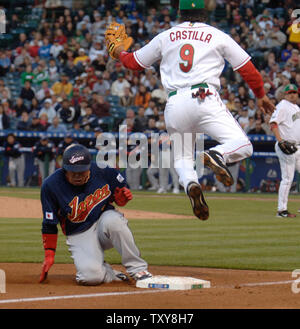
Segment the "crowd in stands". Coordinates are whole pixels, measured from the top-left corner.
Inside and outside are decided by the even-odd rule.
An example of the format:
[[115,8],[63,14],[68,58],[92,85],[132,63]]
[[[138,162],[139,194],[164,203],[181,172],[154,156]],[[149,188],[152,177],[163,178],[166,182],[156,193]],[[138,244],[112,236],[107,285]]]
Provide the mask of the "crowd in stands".
[[[125,69],[121,63],[110,59],[104,45],[104,34],[107,24],[113,21],[126,24],[127,33],[134,38],[135,43],[131,50],[138,49],[159,33],[177,24],[177,12],[173,7],[151,8],[144,14],[139,11],[134,0],[122,6],[119,1],[95,1],[95,7],[90,9],[80,8],[76,10],[70,8],[50,9],[45,6],[32,7],[32,11],[41,18],[36,28],[28,31],[22,30],[22,22],[16,14],[8,16],[7,33],[19,28],[18,40],[9,47],[0,51],[0,111],[1,115],[0,129],[56,131],[91,131],[105,121],[100,119],[112,116],[114,124],[113,129],[117,130],[117,126],[126,116],[126,110],[131,109],[135,114],[126,120],[129,131],[142,131],[149,128],[149,121],[160,129],[165,127],[159,121],[163,111],[167,96],[160,82],[158,65],[142,72],[133,72]],[[300,33],[291,27],[298,22],[292,17],[293,1],[269,1],[216,0],[216,9],[210,14],[210,23],[230,34],[252,57],[253,62],[259,69],[263,77],[265,90],[275,104],[282,99],[281,89],[290,82],[300,86]],[[256,107],[254,96],[238,75],[226,66],[221,81],[221,97],[247,134],[271,134],[268,125],[269,116],[263,115]],[[145,118],[141,125],[140,118],[143,109]],[[30,19],[30,13],[22,19]],[[104,130],[112,128],[104,125]]]
[[[91,1],[91,6],[74,9],[71,1],[59,1],[61,5],[58,9],[47,6],[48,1],[34,5],[23,15],[18,15],[13,12],[7,13],[7,33],[14,36],[10,44],[0,47],[0,130],[40,131],[49,132],[74,132],[117,131],[120,124],[127,124],[127,132],[140,132],[165,131],[163,110],[168,97],[161,84],[158,64],[141,72],[126,70],[120,62],[112,60],[107,53],[104,42],[105,27],[112,21],[125,24],[127,33],[136,40],[130,51],[138,49],[159,33],[179,23],[176,9],[171,5],[159,7],[139,8],[135,0],[131,0],[126,4],[111,0]],[[226,32],[248,52],[263,78],[265,91],[276,105],[283,97],[282,89],[289,83],[295,83],[300,89],[300,31],[300,24],[292,11],[297,8],[297,1],[264,0],[216,0],[216,8],[209,14],[209,23]],[[238,74],[226,63],[221,79],[220,95],[229,110],[235,117],[247,134],[272,134],[268,124],[270,116],[264,114],[257,108],[254,95]],[[28,22],[32,23],[28,28]]]

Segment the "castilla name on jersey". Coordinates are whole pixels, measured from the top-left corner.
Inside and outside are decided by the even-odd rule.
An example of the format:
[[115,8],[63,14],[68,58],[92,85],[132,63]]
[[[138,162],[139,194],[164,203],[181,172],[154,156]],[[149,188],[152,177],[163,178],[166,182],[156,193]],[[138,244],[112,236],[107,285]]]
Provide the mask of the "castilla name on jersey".
[[182,31],[178,30],[178,31],[170,33],[170,39],[172,42],[180,40],[194,40],[209,43],[212,37],[212,34],[208,33],[208,34],[202,31],[201,33],[198,31],[184,30]]
[[111,192],[107,183],[106,185],[101,188],[97,189],[94,193],[87,196],[83,201],[78,204],[79,198],[78,196],[74,197],[72,201],[68,204],[71,208],[71,214],[68,214],[68,218],[71,222],[76,223],[84,222],[94,207],[111,195]]

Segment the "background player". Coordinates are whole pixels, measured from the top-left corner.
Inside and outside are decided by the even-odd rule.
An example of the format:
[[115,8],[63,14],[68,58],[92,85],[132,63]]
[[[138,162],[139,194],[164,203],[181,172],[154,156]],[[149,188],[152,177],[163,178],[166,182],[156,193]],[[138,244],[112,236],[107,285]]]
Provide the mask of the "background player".
[[7,136],[6,142],[4,144],[4,154],[8,159],[8,166],[10,181],[10,186],[15,187],[16,185],[16,177],[15,177],[17,174],[17,186],[21,187],[25,186],[24,185],[25,159],[24,154],[21,153],[21,145],[20,143],[16,141],[16,137],[13,133],[9,133]]
[[44,281],[50,268],[53,264],[57,242],[57,226],[59,222],[67,239],[67,243],[76,267],[76,280],[79,284],[90,285],[95,285],[116,280],[124,280],[128,277],[121,272],[114,271],[104,260],[104,250],[115,247],[122,258],[122,262],[130,276],[136,280],[148,278],[152,276],[147,270],[148,265],[141,257],[131,232],[127,224],[127,219],[118,211],[114,209],[113,202],[120,206],[125,206],[132,196],[123,177],[117,170],[110,168],[100,169],[95,163],[91,163],[91,156],[87,148],[79,144],[73,144],[66,149],[63,155],[63,168],[59,169],[44,181],[41,191],[41,200],[43,212],[42,236],[45,253],[45,258],[40,278],[40,282]]
[[167,130],[170,136],[178,134],[182,136],[186,133],[192,133],[192,143],[183,143],[183,148],[174,147],[174,165],[179,176],[179,180],[190,198],[194,213],[197,217],[203,220],[207,219],[210,214],[199,184],[197,174],[194,168],[194,143],[196,133],[205,133],[220,143],[203,154],[204,163],[214,171],[218,180],[227,186],[233,185],[233,178],[225,163],[237,162],[252,155],[253,150],[251,142],[223,103],[219,95],[220,82],[219,78],[224,67],[225,59],[231,64],[234,70],[239,72],[253,91],[257,99],[258,107],[265,112],[270,112],[274,111],[274,106],[265,94],[262,77],[253,65],[248,54],[228,35],[213,27],[203,23],[206,19],[205,0],[180,0],[179,4],[181,24],[159,34],[146,45],[133,53],[129,53],[124,50],[129,48],[131,40],[126,34],[123,43],[120,39],[113,36],[119,28],[115,25],[109,27],[106,32],[106,42],[108,51],[112,58],[120,59],[125,67],[135,70],[141,70],[150,67],[155,61],[160,61],[160,71],[162,83],[168,94],[168,99],[164,113]]
[[276,109],[271,118],[270,121],[271,128],[276,138],[275,150],[279,160],[281,171],[281,180],[278,195],[278,208],[277,217],[287,217],[292,218],[297,216],[289,212],[287,206],[289,193],[294,177],[295,169],[300,173],[300,151],[299,147],[300,143],[300,109],[297,104],[299,96],[298,95],[298,88],[293,84],[289,84],[284,89],[285,97],[277,104]]

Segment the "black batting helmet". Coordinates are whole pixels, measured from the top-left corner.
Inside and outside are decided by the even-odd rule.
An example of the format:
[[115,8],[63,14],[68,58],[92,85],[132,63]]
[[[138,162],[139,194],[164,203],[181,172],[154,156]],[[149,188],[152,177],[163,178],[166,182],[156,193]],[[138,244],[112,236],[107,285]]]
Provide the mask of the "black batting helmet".
[[77,172],[81,172],[86,171],[90,169],[91,161],[91,155],[86,147],[82,145],[78,144],[72,144],[66,148],[63,154],[63,168],[67,171]]

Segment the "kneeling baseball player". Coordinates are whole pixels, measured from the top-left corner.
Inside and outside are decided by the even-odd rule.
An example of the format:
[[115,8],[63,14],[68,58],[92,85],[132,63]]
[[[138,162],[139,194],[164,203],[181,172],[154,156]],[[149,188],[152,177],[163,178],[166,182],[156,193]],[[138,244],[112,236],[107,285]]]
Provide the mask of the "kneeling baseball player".
[[57,224],[60,223],[63,232],[67,238],[67,243],[76,268],[76,280],[78,284],[87,285],[96,285],[113,281],[127,281],[128,277],[124,273],[113,270],[111,266],[104,261],[104,251],[114,247],[122,257],[122,263],[131,277],[136,280],[146,279],[152,276],[148,271],[148,264],[140,257],[140,253],[135,243],[132,233],[127,224],[127,219],[111,205],[113,201],[119,206],[125,206],[132,198],[131,192],[127,187],[126,182],[122,175],[115,169],[108,167],[101,169],[91,161],[91,156],[87,148],[79,144],[72,144],[63,152],[63,167],[57,170],[43,182],[41,193],[41,200],[43,213],[42,234],[43,244],[45,251],[45,257],[40,278],[40,283],[45,280],[50,269],[54,262],[58,233]]

